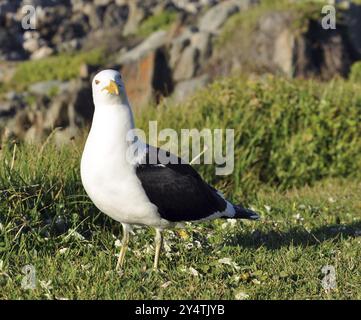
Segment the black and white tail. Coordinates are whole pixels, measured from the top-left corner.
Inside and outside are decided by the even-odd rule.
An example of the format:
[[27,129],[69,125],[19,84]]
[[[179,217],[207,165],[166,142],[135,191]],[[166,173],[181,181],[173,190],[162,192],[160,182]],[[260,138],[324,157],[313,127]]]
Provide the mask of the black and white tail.
[[243,208],[242,206],[238,205],[233,205],[233,206],[235,210],[235,214],[233,218],[238,219],[244,219],[255,220],[259,220],[260,218],[260,216],[255,212],[249,209]]

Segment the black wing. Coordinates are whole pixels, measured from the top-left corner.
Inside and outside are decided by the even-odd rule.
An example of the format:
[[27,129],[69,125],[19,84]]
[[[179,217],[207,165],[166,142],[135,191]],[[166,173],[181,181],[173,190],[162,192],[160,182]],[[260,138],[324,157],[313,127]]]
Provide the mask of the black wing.
[[223,212],[226,208],[227,204],[225,200],[217,194],[216,190],[203,181],[199,174],[188,164],[181,163],[181,159],[178,158],[178,164],[169,164],[163,165],[158,162],[158,164],[149,164],[149,158],[147,152],[147,159],[137,166],[136,173],[150,201],[158,207],[158,211],[162,218],[173,222],[184,221],[196,221],[207,217],[217,212]]

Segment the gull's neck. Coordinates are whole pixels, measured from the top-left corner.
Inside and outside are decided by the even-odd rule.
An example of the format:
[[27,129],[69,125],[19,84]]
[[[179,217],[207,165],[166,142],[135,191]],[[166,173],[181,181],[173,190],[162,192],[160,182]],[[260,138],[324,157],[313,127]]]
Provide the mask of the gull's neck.
[[93,154],[97,153],[100,157],[108,157],[108,159],[114,159],[114,161],[124,162],[129,144],[127,141],[127,136],[132,129],[134,129],[134,118],[129,104],[114,105],[110,104],[106,105],[102,104],[103,105],[96,105],[93,120],[86,147],[92,150]]

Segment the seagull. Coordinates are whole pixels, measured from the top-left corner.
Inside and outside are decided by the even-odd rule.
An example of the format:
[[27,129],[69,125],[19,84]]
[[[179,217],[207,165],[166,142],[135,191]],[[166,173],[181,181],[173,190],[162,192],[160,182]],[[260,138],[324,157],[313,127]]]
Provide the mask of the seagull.
[[[176,156],[167,152],[172,159],[170,163],[164,164],[157,159],[150,162],[152,152],[158,153],[164,150],[149,145],[139,139],[134,132],[135,127],[133,113],[126,92],[124,82],[119,71],[112,70],[104,70],[95,75],[92,82],[93,97],[95,108],[92,124],[83,152],[81,162],[81,175],[82,183],[87,194],[98,209],[113,219],[121,223],[123,228],[123,236],[121,249],[116,267],[118,271],[123,267],[128,246],[132,225],[149,226],[155,228],[155,255],[153,268],[157,271],[163,239],[162,233],[164,229],[175,227],[178,223],[204,221],[219,218],[225,218],[259,220],[259,215],[251,210],[227,201],[221,193],[205,182],[192,166]],[[129,151],[134,144],[129,141],[136,141],[138,151],[133,154]]]

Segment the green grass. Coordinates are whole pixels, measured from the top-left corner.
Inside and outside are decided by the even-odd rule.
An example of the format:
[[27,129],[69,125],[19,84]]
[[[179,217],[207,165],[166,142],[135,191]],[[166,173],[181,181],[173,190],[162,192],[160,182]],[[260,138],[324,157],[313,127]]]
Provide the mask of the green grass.
[[142,37],[146,37],[153,33],[153,32],[161,30],[166,30],[173,24],[177,17],[177,13],[169,10],[167,10],[151,16],[141,23],[141,24],[136,34]]
[[[165,232],[167,253],[162,256],[159,273],[151,272],[153,253],[153,231],[145,228],[136,229],[131,243],[124,274],[120,276],[114,271],[119,248],[115,245],[121,234],[119,225],[97,210],[86,195],[80,182],[79,165],[84,139],[80,138],[68,146],[56,149],[51,140],[40,146],[4,143],[0,155],[0,298],[85,299],[153,299],[174,298],[195,299],[234,299],[242,295],[250,299],[361,299],[360,256],[361,252],[360,135],[361,92],[358,85],[343,81],[321,84],[311,81],[289,81],[271,77],[260,80],[228,79],[217,82],[182,105],[176,106],[165,104],[136,116],[139,127],[146,129],[147,121],[158,119],[160,127],[187,128],[236,128],[235,173],[226,177],[215,177],[213,166],[196,166],[204,178],[226,193],[231,200],[243,201],[263,215],[260,222],[238,222],[234,225],[223,220],[186,226],[188,238],[172,230]],[[322,269],[326,264],[336,267],[337,289],[327,292],[321,287]],[[21,283],[23,278],[22,267],[31,264],[36,268],[37,286],[35,290],[22,290]],[[230,258],[230,265],[219,263],[224,258]]]
[[361,83],[361,62],[357,62],[353,64],[351,70],[349,77],[350,81],[356,83]]
[[39,82],[54,80],[67,81],[78,77],[79,75],[81,64],[86,63],[92,65],[100,65],[105,62],[104,51],[100,49],[97,49],[89,52],[71,53],[61,54],[34,61],[27,61],[19,63],[17,67],[14,75],[11,80],[7,83],[0,85],[0,94],[9,90],[9,89],[21,91],[26,89],[30,85]]

